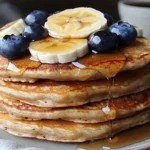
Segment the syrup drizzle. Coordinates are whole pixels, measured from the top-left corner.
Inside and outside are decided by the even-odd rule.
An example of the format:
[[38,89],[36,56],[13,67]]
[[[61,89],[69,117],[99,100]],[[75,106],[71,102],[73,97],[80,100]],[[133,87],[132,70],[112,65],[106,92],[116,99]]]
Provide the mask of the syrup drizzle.
[[[102,140],[98,140],[93,142],[86,142],[78,145],[78,150],[98,150],[111,149],[115,149],[120,148],[134,144],[145,140],[150,139],[150,123],[148,123],[148,124],[136,127],[133,128],[125,131],[118,134],[112,138],[107,138]],[[150,147],[148,147],[146,148],[150,148]],[[150,144],[148,145],[149,146],[150,146]]]
[[111,115],[107,115],[110,113],[107,114],[107,113],[110,109],[110,112],[112,107],[113,102],[112,93],[112,88],[114,85],[114,78],[110,79],[107,79],[109,83],[109,101],[106,107],[104,108],[108,111],[105,111],[103,110],[104,113],[106,118],[108,121],[108,125],[110,126],[110,130],[109,135],[107,138],[111,140],[112,136],[113,138],[112,131],[112,119],[115,117],[113,115],[109,116]]
[[[109,101],[109,105],[108,103],[109,106],[107,107],[111,108],[112,98],[112,90],[111,89],[113,85],[113,79],[110,79],[110,80],[109,84],[110,82],[109,86],[110,84],[109,91],[110,98]],[[109,118],[110,121],[109,122],[110,130],[109,137],[108,137],[111,141],[112,137],[112,122]]]
[[[105,150],[116,149],[131,145],[145,140],[150,139],[150,123],[148,123],[145,125],[140,126],[132,128],[117,134],[114,136],[112,133],[112,121],[110,121],[109,122],[110,128],[110,136],[102,140],[99,140],[82,143],[78,145],[77,149],[80,150]],[[109,90],[110,97],[108,105],[108,106],[111,109],[109,106],[110,104],[110,107],[112,104],[115,108],[115,104],[114,106],[113,103],[112,93],[113,94],[111,89],[113,88],[115,81],[115,79],[113,78],[109,80],[110,87]],[[107,115],[106,114],[107,119],[110,120]],[[112,117],[114,116],[110,116]],[[110,118],[112,119],[114,118]],[[149,145],[150,147],[150,144]]]

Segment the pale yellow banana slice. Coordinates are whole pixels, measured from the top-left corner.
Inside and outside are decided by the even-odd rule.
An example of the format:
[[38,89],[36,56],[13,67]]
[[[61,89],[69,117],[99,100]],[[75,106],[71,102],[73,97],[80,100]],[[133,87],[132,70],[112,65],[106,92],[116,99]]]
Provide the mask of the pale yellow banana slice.
[[97,30],[104,29],[107,27],[107,21],[104,16],[104,14],[99,11],[92,8],[80,7],[81,8],[69,9],[68,9],[56,14],[49,17],[47,22],[45,24],[45,28],[47,28],[49,32],[50,36],[58,38],[83,38],[87,37],[93,32]]
[[76,60],[77,58],[82,57],[87,54],[89,50],[88,49],[88,43],[87,39],[58,39],[50,37],[48,37],[46,38],[38,41],[32,42],[30,44],[29,49],[33,59],[42,63],[47,63],[51,64],[58,63],[66,63],[71,62]]
[[23,19],[18,19],[17,21],[11,22],[4,26],[5,27],[0,28],[0,38],[2,38],[6,35],[12,35],[10,34],[18,35],[22,33],[23,33],[24,29],[25,29],[26,25]]
[[137,32],[137,36],[139,37],[143,37],[143,29],[139,28],[141,27],[134,26],[134,28],[135,28]]

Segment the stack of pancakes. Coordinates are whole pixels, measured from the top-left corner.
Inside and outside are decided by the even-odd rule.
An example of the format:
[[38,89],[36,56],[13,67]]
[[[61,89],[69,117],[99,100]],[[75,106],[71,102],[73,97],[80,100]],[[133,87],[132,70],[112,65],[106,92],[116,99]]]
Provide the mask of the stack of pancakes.
[[133,44],[121,48],[116,53],[98,54],[90,54],[77,60],[78,66],[75,66],[71,63],[65,64],[42,64],[32,61],[29,56],[15,60],[9,61],[6,58],[0,57],[0,104],[1,108],[0,119],[0,128],[3,129],[12,134],[23,137],[31,137],[53,141],[72,142],[81,142],[89,140],[102,139],[106,137],[111,136],[117,133],[135,126],[144,124],[150,121],[150,40],[143,38],[138,38]]

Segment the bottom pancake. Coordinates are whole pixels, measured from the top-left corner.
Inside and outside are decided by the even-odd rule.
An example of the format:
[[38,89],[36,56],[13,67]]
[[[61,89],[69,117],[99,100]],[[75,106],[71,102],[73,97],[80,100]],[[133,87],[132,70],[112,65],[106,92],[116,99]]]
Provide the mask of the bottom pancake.
[[126,96],[115,99],[95,103],[91,103],[81,106],[76,107],[56,108],[46,108],[29,105],[11,98],[8,98],[5,96],[0,95],[0,107],[1,107],[8,112],[11,117],[18,119],[32,120],[51,119],[59,119],[77,122],[82,123],[95,123],[104,122],[133,115],[134,114],[139,111],[141,111],[146,108],[150,106],[150,89],[144,91],[139,93]]
[[4,130],[5,130],[11,134],[21,137],[27,137],[53,141],[68,142],[82,142],[90,140],[101,139],[105,138],[106,137],[111,136],[122,131],[138,125],[141,125],[150,122],[150,109],[141,112],[131,117],[123,119],[117,120],[112,121],[111,123],[109,122],[93,124],[82,124],[59,120],[54,121],[50,120],[34,121],[25,121],[17,120],[10,118],[8,114],[2,113],[0,113],[0,128]]

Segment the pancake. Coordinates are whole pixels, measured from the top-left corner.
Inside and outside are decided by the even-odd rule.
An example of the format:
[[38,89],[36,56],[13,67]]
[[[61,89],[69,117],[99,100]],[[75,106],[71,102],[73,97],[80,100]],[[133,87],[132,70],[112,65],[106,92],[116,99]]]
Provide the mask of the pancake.
[[1,78],[1,80],[9,82],[26,82],[33,83],[37,81],[37,79],[27,78],[11,77],[7,78]]
[[125,117],[130,116],[149,107],[150,107],[150,89],[146,90],[146,91],[135,94],[129,96],[121,97],[116,99],[112,99],[111,101],[108,100],[100,102],[95,103],[91,103],[78,107],[57,108],[53,109],[49,108],[43,108],[30,105],[21,102],[13,99],[14,98],[9,98],[2,96],[0,96],[0,107],[4,109],[10,116],[16,119],[29,120],[53,119],[60,119],[65,120],[82,123],[95,123],[104,122],[120,118],[124,118]]
[[34,121],[28,121],[16,120],[9,117],[8,114],[2,113],[0,113],[0,128],[14,135],[21,137],[25,137],[36,138],[44,140],[56,141],[65,142],[82,142],[90,140],[101,139],[115,134],[127,129],[150,122],[150,109],[143,111],[131,117],[126,118],[118,120],[115,120],[110,123],[110,122],[101,123],[93,124],[87,124],[75,123],[67,121],[58,120],[54,121],[50,120]]
[[150,86],[150,64],[148,64],[148,65],[138,70],[124,72],[118,75],[114,78],[111,80],[106,80],[90,81],[84,82],[80,81],[68,82],[59,82],[47,80],[42,80],[32,84],[26,83],[17,83],[0,81],[0,92],[7,96],[12,97],[17,100],[19,100],[29,104],[41,107],[60,107],[77,106],[85,104],[89,102],[96,102],[107,99],[114,98],[139,92],[148,89]]
[[120,72],[128,70],[134,70],[140,68],[141,68],[150,62],[150,40],[145,38],[138,38],[135,42],[128,46],[120,48],[120,49],[113,53],[90,54],[84,57],[77,60],[79,64],[81,64],[85,66],[85,68],[75,67],[72,63],[62,64],[41,64],[37,62],[30,60],[30,56],[23,58],[22,58],[15,60],[11,60],[11,67],[13,63],[13,65],[17,66],[14,68],[18,68],[17,71],[16,71],[11,68],[11,70],[7,70],[8,66],[9,65],[10,65],[9,61],[1,56],[0,57],[0,77],[3,78],[12,78],[16,77],[22,81],[21,78],[41,79],[49,79],[59,81],[77,81],[96,80],[104,78],[111,78],[115,76]]

